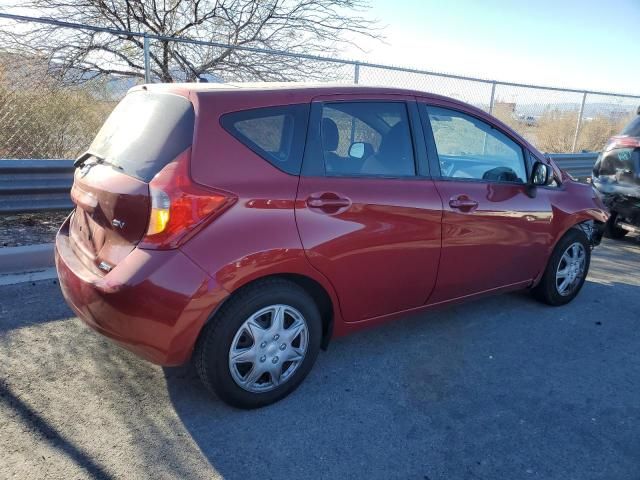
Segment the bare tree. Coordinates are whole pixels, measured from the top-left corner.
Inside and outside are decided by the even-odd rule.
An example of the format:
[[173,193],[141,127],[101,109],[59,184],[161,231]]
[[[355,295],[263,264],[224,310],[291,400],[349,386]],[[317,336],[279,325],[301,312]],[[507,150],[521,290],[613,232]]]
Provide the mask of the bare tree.
[[[22,13],[28,11],[42,17],[100,27],[225,44],[235,47],[253,47],[308,54],[333,54],[365,37],[379,38],[380,30],[378,23],[363,16],[368,0],[28,0],[15,6]],[[143,41],[141,37],[65,28],[47,24],[30,23],[18,29],[4,29],[0,34],[0,49],[47,59],[50,72],[58,75],[67,82],[82,82],[95,76],[120,75],[144,78]],[[324,77],[328,66],[309,63],[298,58],[245,51],[235,48],[205,46],[166,40],[152,39],[150,43],[150,65],[153,78],[164,82],[190,81],[209,73],[226,80],[286,80],[304,74],[306,78]]]

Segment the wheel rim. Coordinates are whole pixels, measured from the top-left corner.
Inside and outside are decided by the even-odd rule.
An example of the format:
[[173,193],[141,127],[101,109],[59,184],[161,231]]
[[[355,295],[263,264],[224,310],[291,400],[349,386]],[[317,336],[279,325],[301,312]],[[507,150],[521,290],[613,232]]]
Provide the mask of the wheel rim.
[[556,276],[556,288],[559,294],[563,296],[569,295],[575,291],[584,276],[586,261],[586,251],[584,245],[576,241],[568,247],[564,252],[557,267]]
[[308,328],[304,316],[296,309],[287,305],[278,304],[266,307],[251,315],[241,326],[234,337],[229,352],[229,367],[231,375],[238,386],[250,392],[268,392],[288,381],[303,362],[306,354],[308,342]]

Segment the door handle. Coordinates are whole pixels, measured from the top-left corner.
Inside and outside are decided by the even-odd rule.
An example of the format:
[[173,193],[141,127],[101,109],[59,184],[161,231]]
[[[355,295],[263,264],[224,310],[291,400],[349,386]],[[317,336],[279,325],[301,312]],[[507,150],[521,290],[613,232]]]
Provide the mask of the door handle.
[[460,196],[451,198],[449,201],[449,207],[462,210],[470,210],[474,209],[478,207],[478,202],[466,196],[462,195]]
[[306,203],[309,208],[322,210],[327,213],[335,213],[340,209],[349,207],[351,205],[351,201],[347,198],[342,197],[334,193],[327,192],[319,195],[313,195],[307,198]]
[[307,205],[311,208],[327,208],[325,207],[334,208],[340,208],[349,206],[350,202],[346,199],[338,198],[340,199],[329,199],[315,198],[311,198],[307,201]]

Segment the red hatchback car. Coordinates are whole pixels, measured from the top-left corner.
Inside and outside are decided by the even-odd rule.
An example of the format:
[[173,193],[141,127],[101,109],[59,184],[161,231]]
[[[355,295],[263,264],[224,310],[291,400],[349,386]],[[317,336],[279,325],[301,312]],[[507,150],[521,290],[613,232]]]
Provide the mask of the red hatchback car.
[[56,262],[62,290],[68,303],[88,325],[148,360],[163,365],[179,365],[193,358],[204,384],[230,404],[248,409],[269,404],[292,392],[308,374],[319,351],[333,337],[419,311],[485,295],[519,289],[531,289],[538,298],[554,306],[570,302],[581,289],[589,267],[591,247],[599,243],[607,213],[590,185],[577,183],[506,125],[475,107],[447,98],[416,91],[351,86],[170,84],[134,87],[115,109],[87,151],[78,160],[72,194],[76,207],[56,236]]

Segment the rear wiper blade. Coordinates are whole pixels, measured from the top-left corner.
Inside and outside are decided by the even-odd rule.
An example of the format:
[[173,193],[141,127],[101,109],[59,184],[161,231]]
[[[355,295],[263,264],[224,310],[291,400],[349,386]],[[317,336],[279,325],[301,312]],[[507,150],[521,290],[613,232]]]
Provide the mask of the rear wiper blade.
[[104,158],[87,151],[81,155],[74,161],[73,166],[76,168],[82,166],[86,161],[87,160],[92,157],[96,158],[98,164],[104,162]]
[[122,166],[114,164],[106,160],[106,159],[93,153],[87,152],[78,157],[74,162],[74,167],[80,167],[85,164],[88,159],[92,157],[95,159],[95,163],[110,166],[120,170],[124,170]]

